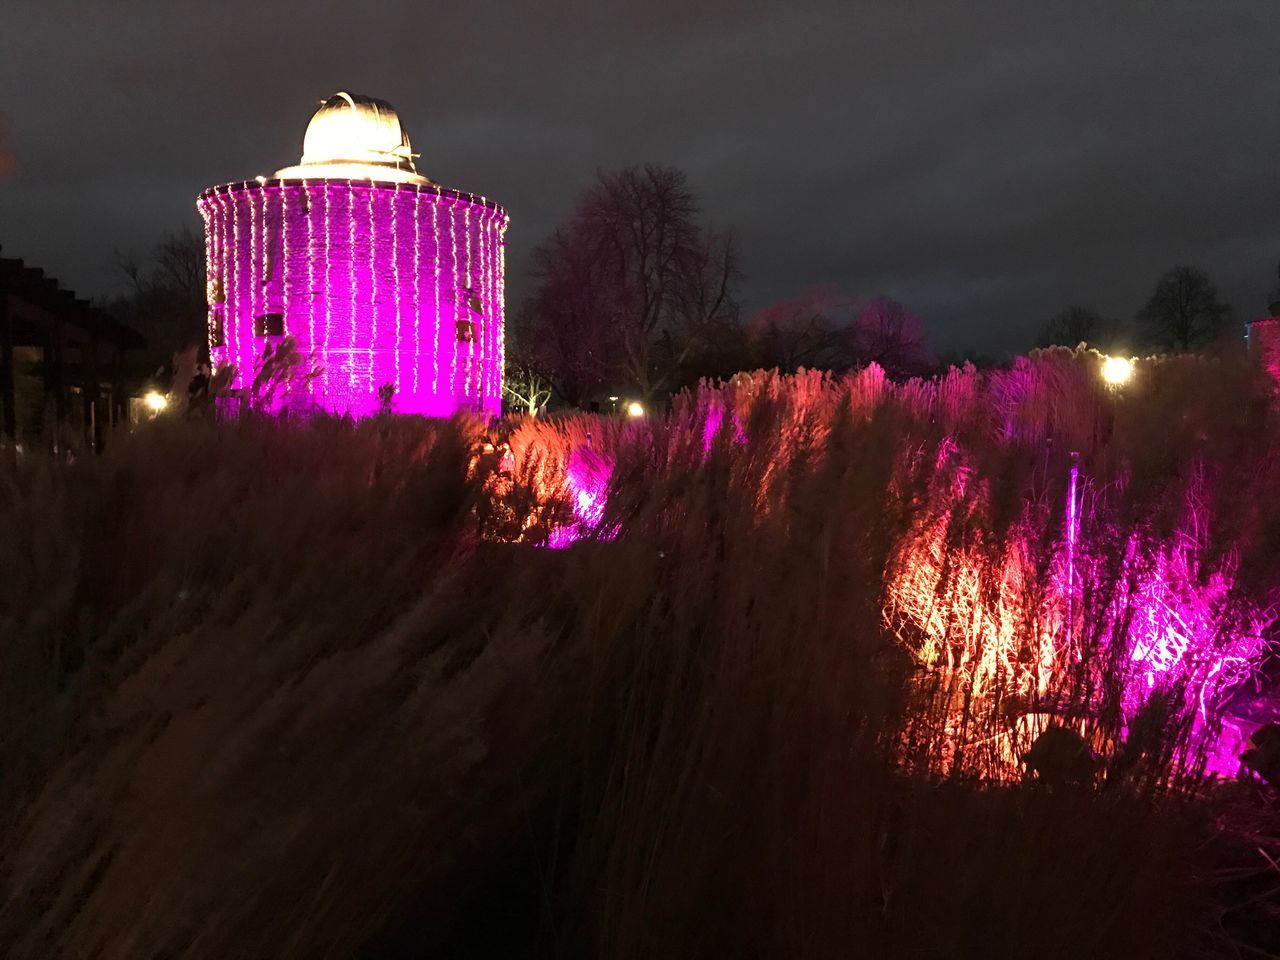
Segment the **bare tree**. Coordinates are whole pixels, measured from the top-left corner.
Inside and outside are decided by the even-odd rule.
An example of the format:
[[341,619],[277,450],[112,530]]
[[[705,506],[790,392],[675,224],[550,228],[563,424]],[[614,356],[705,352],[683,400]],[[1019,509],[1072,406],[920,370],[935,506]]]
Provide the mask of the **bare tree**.
[[534,251],[532,275],[535,289],[515,313],[508,332],[514,355],[528,368],[535,369],[548,380],[557,396],[571,405],[581,406],[600,389],[609,371],[609,356],[615,352],[616,333],[601,321],[606,308],[603,291],[607,282],[588,236],[560,227]]
[[205,300],[206,266],[206,253],[204,239],[193,231],[189,225],[184,225],[180,231],[167,233],[152,251],[153,266],[151,274],[151,283],[164,289],[177,292],[186,302],[203,304]]
[[1162,276],[1146,305],[1136,316],[1149,345],[1171,351],[1190,351],[1205,348],[1221,340],[1229,328],[1233,313],[1230,307],[1220,300],[1217,289],[1204,270],[1189,266],[1176,266]]
[[783,372],[793,372],[801,367],[824,368],[847,364],[847,339],[840,330],[842,322],[838,315],[849,308],[850,302],[829,285],[809,287],[797,297],[768,305],[755,314],[745,326],[753,363],[763,368],[775,368]]
[[1082,343],[1097,345],[1097,341],[1105,335],[1104,331],[1110,326],[1098,311],[1090,307],[1077,305],[1068,307],[1051,317],[1043,326],[1035,344],[1040,347],[1057,346],[1075,347]]
[[929,349],[922,325],[918,317],[899,302],[885,296],[879,296],[866,305],[857,315],[853,323],[853,333],[856,361],[862,364],[876,363],[892,376],[908,376],[922,373],[936,364],[936,359]]
[[131,255],[116,253],[116,266],[128,282],[130,293],[111,304],[111,310],[125,322],[143,332],[156,350],[167,354],[194,344],[203,345],[205,340],[206,301],[205,296],[206,253],[203,239],[187,225],[177,231],[166,233],[153,248],[145,262]]
[[503,388],[504,396],[530,416],[536,416],[542,407],[550,400],[552,393],[552,384],[531,361],[508,355],[505,366]]
[[[737,314],[731,286],[736,277],[736,251],[730,238],[714,234],[699,225],[697,205],[681,170],[650,165],[599,175],[574,212],[535,253],[537,290],[529,301],[529,327],[539,339],[538,351],[551,354],[547,368],[559,393],[571,402],[579,402],[609,377],[625,381],[645,399],[670,386],[687,361],[712,332]],[[560,341],[548,348],[546,340]]]

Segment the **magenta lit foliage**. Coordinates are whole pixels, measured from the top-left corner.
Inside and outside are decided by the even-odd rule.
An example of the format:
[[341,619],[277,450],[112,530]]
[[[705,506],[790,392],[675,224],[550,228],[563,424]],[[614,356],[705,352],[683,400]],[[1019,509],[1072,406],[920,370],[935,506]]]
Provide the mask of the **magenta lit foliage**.
[[556,549],[569,546],[591,533],[610,540],[613,534],[598,530],[606,504],[608,487],[614,468],[614,462],[611,458],[584,445],[578,445],[571,450],[565,468],[565,485],[575,520],[573,524],[560,527],[552,531],[546,545]]
[[446,417],[460,411],[500,414],[504,342],[504,233],[509,219],[500,207],[477,196],[433,186],[353,180],[272,180],[226,184],[203,192],[197,203],[206,226],[210,353],[215,366],[234,366],[233,389],[244,391],[252,381],[267,344],[289,336],[319,372],[307,390],[309,404],[335,414],[370,415],[382,410],[388,392],[394,411]]
[[[1202,472],[1196,471],[1183,494],[1181,523],[1171,534],[1162,537],[1143,531],[1132,531],[1123,539],[1122,574],[1117,580],[1117,591],[1100,620],[1125,633],[1130,668],[1124,673],[1124,712],[1133,719],[1156,694],[1177,707],[1190,724],[1189,748],[1204,751],[1207,771],[1230,776],[1239,767],[1238,729],[1223,722],[1223,711],[1233,693],[1255,673],[1266,649],[1265,638],[1275,614],[1258,606],[1235,590],[1237,561],[1232,553],[1219,559],[1212,570],[1201,568],[1213,519]],[[1120,533],[1101,521],[1091,536],[1112,550]],[[1086,576],[1101,563],[1095,547],[1094,556],[1081,559]]]
[[[1238,769],[1240,728],[1223,720],[1231,697],[1259,668],[1274,615],[1236,590],[1237,559],[1230,552],[1206,564],[1214,518],[1203,470],[1192,469],[1185,487],[1169,489],[1160,508],[1173,524],[1120,519],[1115,504],[1093,489],[1074,458],[1068,471],[1061,534],[1052,527],[1054,512],[1036,501],[1023,505],[1020,518],[995,538],[988,536],[980,519],[967,536],[957,538],[954,531],[990,510],[991,478],[978,474],[962,444],[944,435],[932,456],[912,455],[927,491],[905,537],[895,546],[887,573],[885,615],[925,666],[958,676],[974,703],[1004,700],[1038,704],[1049,713],[1062,709],[1096,718],[1113,690],[1122,740],[1144,712],[1158,708],[1167,721],[1183,725],[1181,765],[1191,768],[1201,756],[1207,772],[1230,775]],[[1046,580],[1037,574],[1044,543],[1051,543],[1053,576]],[[1012,774],[1016,752],[1008,755]]]
[[[702,437],[702,448],[704,455],[709,454],[711,450],[717,435],[721,430],[725,419],[725,407],[722,399],[716,398],[708,406],[703,424]],[[742,423],[740,415],[735,408],[730,417],[734,443],[740,446],[747,444],[747,435]]]
[[[1239,717],[1237,701],[1260,675],[1276,620],[1253,543],[1266,527],[1228,491],[1241,477],[1205,440],[1233,426],[1225,413],[1213,422],[1179,390],[1156,388],[1213,374],[1210,364],[1144,364],[1134,394],[1118,405],[1098,380],[1094,354],[1060,351],[1019,359],[1012,369],[983,375],[969,367],[933,380],[894,384],[875,364],[842,378],[811,372],[787,378],[773,373],[744,374],[678,397],[669,416],[616,430],[603,418],[523,427],[522,451],[539,435],[556,465],[547,484],[572,504],[572,522],[551,534],[550,545],[565,546],[588,536],[599,539],[608,492],[616,487],[613,454],[624,447],[640,462],[695,472],[708,462],[729,468],[735,491],[750,498],[762,523],[787,503],[799,472],[835,456],[871,460],[873,484],[849,485],[849,497],[883,497],[887,551],[882,589],[884,627],[940,683],[930,751],[948,743],[965,748],[964,772],[1010,778],[1021,775],[1018,759],[1045,726],[1067,723],[1086,729],[1098,749],[1123,765],[1156,723],[1168,738],[1171,769],[1234,775],[1244,738],[1258,723]],[[1149,426],[1174,422],[1185,435],[1187,455],[1172,460],[1148,442]],[[917,754],[909,761],[944,771],[958,754]],[[1250,430],[1240,436],[1258,447],[1258,464],[1269,463],[1266,443]],[[1163,404],[1187,412],[1172,422]],[[596,449],[580,441],[595,434]]]

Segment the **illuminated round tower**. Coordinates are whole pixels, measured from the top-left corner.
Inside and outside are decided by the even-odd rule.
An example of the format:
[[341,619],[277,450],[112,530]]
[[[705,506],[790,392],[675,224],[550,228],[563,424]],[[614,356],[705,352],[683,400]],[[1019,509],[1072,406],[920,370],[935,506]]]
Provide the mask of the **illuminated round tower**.
[[247,392],[267,348],[289,336],[318,371],[305,399],[325,410],[361,416],[378,411],[389,389],[395,411],[445,417],[461,410],[490,414],[500,413],[504,342],[504,236],[509,217],[499,205],[482,197],[442,187],[416,171],[409,138],[389,103],[340,92],[322,103],[307,128],[301,162],[265,178],[219,185],[202,192],[196,204],[204,220],[208,271],[208,335],[213,366],[234,366],[233,390]]
[[1280,286],[1271,295],[1268,316],[1249,323],[1247,329],[1247,341],[1250,352],[1261,367],[1272,379],[1276,393],[1280,393]]

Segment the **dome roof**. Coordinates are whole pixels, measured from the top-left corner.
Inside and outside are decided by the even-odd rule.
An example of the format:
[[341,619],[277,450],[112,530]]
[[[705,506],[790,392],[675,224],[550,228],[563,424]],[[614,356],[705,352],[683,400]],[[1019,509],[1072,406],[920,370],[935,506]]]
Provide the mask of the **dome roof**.
[[362,95],[339,92],[322,102],[310,121],[304,139],[303,154],[299,164],[279,170],[274,176],[281,178],[332,178],[381,180],[426,184],[432,181],[416,172],[409,137],[402,126],[394,108],[387,102]]

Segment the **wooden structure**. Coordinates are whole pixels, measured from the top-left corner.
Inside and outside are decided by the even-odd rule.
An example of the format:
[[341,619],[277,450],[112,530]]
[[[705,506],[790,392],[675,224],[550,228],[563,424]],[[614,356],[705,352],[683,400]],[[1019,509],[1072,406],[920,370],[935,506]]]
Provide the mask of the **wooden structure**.
[[145,347],[144,339],[60,285],[40,269],[24,265],[23,260],[0,257],[0,438],[12,442],[39,436],[42,443],[56,446],[78,434],[99,449],[107,430],[127,416],[127,396],[124,387],[126,351]]

